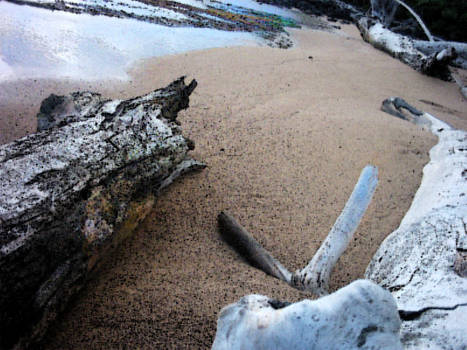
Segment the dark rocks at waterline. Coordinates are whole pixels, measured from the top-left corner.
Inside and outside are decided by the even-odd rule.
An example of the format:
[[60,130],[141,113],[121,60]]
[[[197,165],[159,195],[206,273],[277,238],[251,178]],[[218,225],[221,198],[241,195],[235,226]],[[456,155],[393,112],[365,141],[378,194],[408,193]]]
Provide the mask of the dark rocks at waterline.
[[204,165],[189,158],[186,153],[193,148],[193,142],[184,137],[176,118],[179,111],[188,107],[189,96],[196,86],[196,80],[186,86],[182,77],[165,88],[156,90],[146,95],[127,100],[107,100],[97,93],[81,92],[65,96],[51,96],[41,105],[39,132],[0,147],[0,349],[27,348],[41,340],[49,325],[66,306],[71,297],[81,289],[92,272],[96,270],[105,255],[131,234],[152,208],[160,191],[185,172],[203,168]]

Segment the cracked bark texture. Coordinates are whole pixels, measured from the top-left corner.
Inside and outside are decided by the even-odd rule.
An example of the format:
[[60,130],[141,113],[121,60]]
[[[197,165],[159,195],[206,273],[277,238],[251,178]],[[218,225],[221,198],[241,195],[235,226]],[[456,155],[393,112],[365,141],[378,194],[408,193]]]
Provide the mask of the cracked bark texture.
[[27,348],[41,339],[49,325],[64,308],[69,300],[84,284],[88,276],[96,269],[104,255],[130,234],[150,211],[160,190],[172,182],[184,172],[205,167],[187,156],[187,152],[195,146],[183,136],[176,118],[179,111],[188,107],[189,96],[196,86],[195,80],[187,86],[181,78],[164,88],[129,100],[106,100],[96,93],[80,92],[65,96],[51,96],[43,102],[38,118],[39,132],[0,147],[0,348]]
[[439,143],[430,150],[431,161],[425,166],[422,183],[409,210],[401,223],[400,227],[383,242],[367,269],[365,276],[391,292],[397,301],[399,312],[402,320],[401,339],[406,349],[463,349],[467,343],[467,334],[464,329],[467,322],[467,285],[465,255],[467,248],[467,234],[466,230],[467,216],[467,133],[462,130],[456,130],[426,113],[421,113],[400,99],[392,98],[383,102],[383,109],[392,103],[399,113],[412,114],[404,118],[416,124],[428,125],[439,138]]

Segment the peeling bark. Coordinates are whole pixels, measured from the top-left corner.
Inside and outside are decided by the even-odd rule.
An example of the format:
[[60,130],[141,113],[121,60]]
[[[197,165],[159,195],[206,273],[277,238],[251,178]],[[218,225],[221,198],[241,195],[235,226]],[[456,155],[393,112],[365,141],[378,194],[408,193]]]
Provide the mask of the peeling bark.
[[183,77],[166,87],[129,100],[107,100],[98,94],[87,92],[74,93],[69,96],[51,96],[43,102],[39,116],[39,132],[0,147],[0,321],[1,327],[0,348],[25,348],[41,339],[49,325],[63,309],[68,301],[84,284],[90,273],[96,269],[105,254],[130,234],[151,209],[160,191],[186,171],[203,168],[204,165],[187,157],[188,150],[193,148],[193,142],[183,137],[176,118],[178,111],[188,107],[189,96],[196,86],[195,81],[186,86]]

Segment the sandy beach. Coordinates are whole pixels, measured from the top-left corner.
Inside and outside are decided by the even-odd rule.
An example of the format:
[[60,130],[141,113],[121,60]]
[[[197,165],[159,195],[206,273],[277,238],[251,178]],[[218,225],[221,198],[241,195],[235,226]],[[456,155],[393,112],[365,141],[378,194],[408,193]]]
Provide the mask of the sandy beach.
[[10,142],[35,130],[35,117],[42,99],[51,93],[62,94],[79,89],[96,90],[113,99],[134,96],[165,85],[182,75],[196,79],[199,84],[191,98],[190,106],[179,118],[186,136],[196,141],[193,157],[209,165],[204,171],[184,177],[165,191],[144,223],[106,262],[51,330],[44,344],[45,349],[145,348],[150,349],[205,349],[211,346],[216,328],[217,315],[221,308],[247,294],[263,294],[277,299],[291,301],[315,297],[300,292],[248,265],[219,238],[215,219],[221,210],[227,210],[291,271],[303,267],[313,255],[340,213],[363,167],[370,163],[379,167],[379,184],[372,202],[348,249],[335,268],[331,286],[334,290],[362,277],[366,266],[384,238],[396,228],[409,207],[422,178],[422,168],[429,160],[427,151],[436,143],[436,138],[426,130],[380,112],[381,101],[390,96],[399,96],[420,109],[430,113],[458,128],[467,129],[467,107],[455,85],[422,75],[362,41],[354,27],[343,25],[343,31],[335,34],[304,29],[290,31],[296,47],[286,50],[263,47],[240,47],[203,50],[141,61],[131,70],[131,82],[86,82],[45,80],[0,83],[0,143]]

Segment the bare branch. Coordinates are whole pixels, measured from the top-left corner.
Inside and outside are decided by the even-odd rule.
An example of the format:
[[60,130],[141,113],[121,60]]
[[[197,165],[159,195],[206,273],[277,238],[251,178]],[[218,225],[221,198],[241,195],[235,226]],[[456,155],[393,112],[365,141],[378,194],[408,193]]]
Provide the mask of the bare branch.
[[321,295],[328,294],[327,290],[332,271],[337,261],[346,249],[364,214],[372,198],[378,182],[377,176],[378,172],[376,167],[368,165],[362,171],[359,179],[341,214],[338,218],[325,240],[308,265],[300,271],[295,272],[292,278],[292,285],[298,289],[305,290]]
[[327,294],[327,289],[331,273],[335,264],[347,247],[369,204],[377,184],[377,168],[373,166],[365,166],[353,191],[342,212],[325,240],[309,264],[302,270],[292,275],[288,270],[267,251],[231,216],[223,212],[219,214],[218,219],[221,235],[231,246],[253,266],[262,270],[268,274],[288,283],[293,287],[320,295]]
[[411,8],[405,3],[403,1],[399,0],[392,0],[401,5],[408,10],[417,21],[420,25],[424,32],[428,38],[430,42],[434,42],[434,41],[433,37],[428,29],[424,23],[419,15]]

